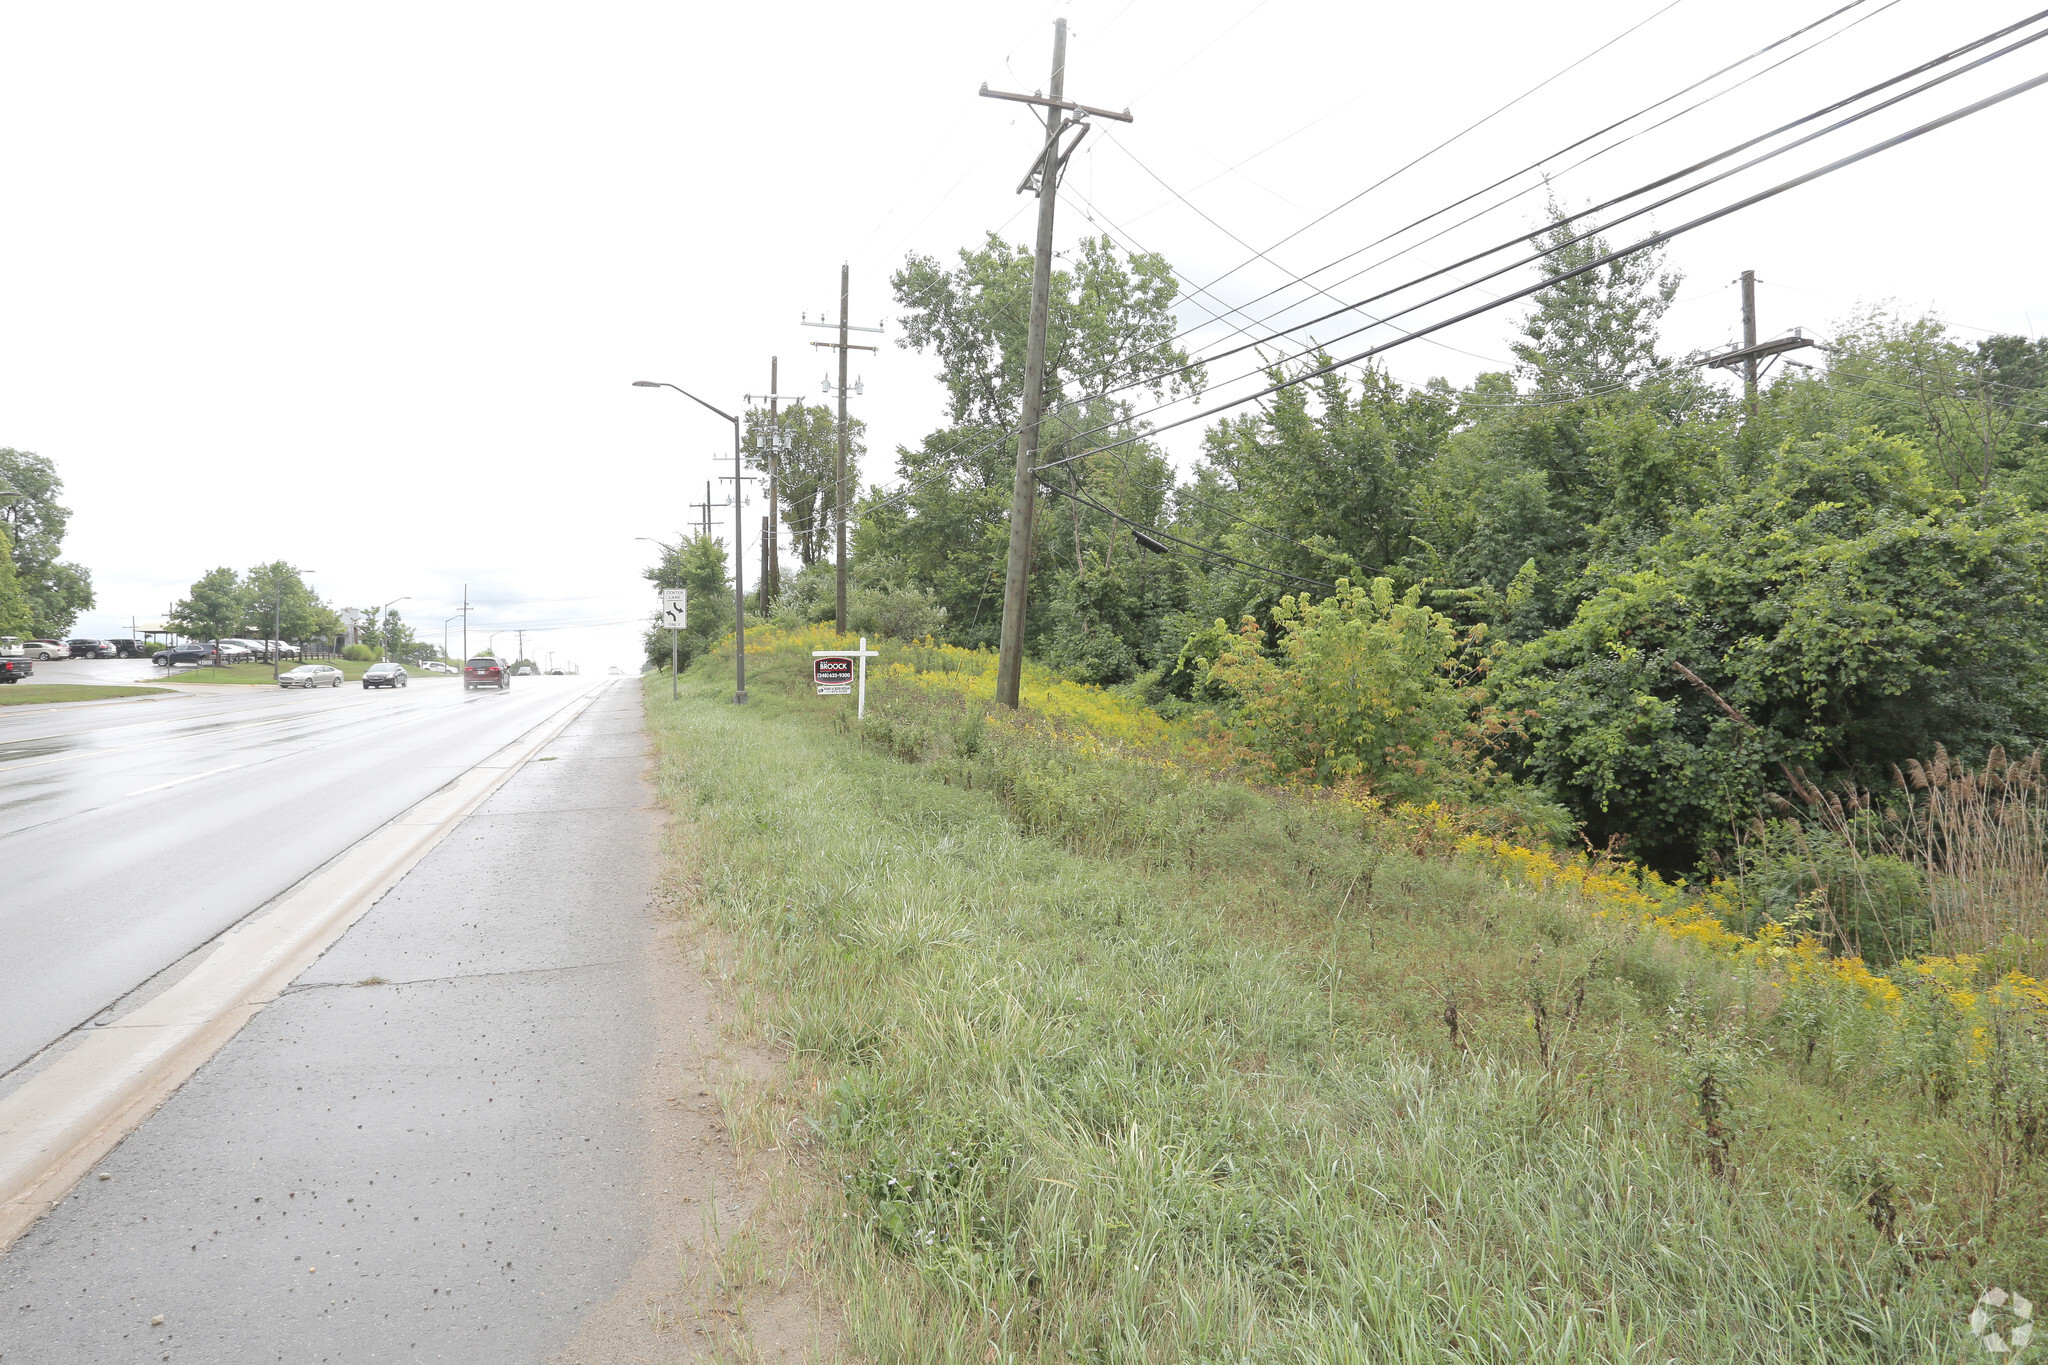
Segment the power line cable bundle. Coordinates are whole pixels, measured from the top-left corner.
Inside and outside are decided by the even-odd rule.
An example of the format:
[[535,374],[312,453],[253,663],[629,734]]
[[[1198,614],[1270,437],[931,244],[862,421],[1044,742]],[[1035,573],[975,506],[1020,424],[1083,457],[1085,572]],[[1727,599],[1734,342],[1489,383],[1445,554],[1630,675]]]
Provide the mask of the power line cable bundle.
[[[2048,81],[2046,74],[2016,85],[1810,171],[1753,194],[1570,269],[1559,271],[1536,283],[1397,336],[1342,359],[1325,363],[1209,410],[1039,466],[1043,470],[1154,437],[1161,432],[1198,421],[1358,363],[1405,344],[1667,242],[1676,237],[2016,97]],[[1893,106],[2041,39],[2048,31],[2037,32],[1985,56],[1723,172],[1591,228],[1484,275],[1486,280],[1552,257],[1615,227]],[[1558,229],[1667,185],[1775,137],[1941,65],[2048,16],[2048,11],[2043,11],[1798,118],[1579,213],[1560,218],[1548,230]],[[1263,339],[1154,375],[1090,394],[1062,404],[1046,414],[1053,417],[1087,403],[1188,372],[1196,364],[1207,364],[1282,338],[1305,327],[1400,292],[1529,239],[1519,235],[1514,239],[1315,319],[1283,328]],[[1117,421],[1101,424],[1077,434],[1082,439],[1188,400],[1183,398],[1163,401],[1139,413],[1121,415]],[[1474,281],[1443,292],[1390,315],[1398,318],[1473,288]],[[1378,319],[1333,339],[1341,340],[1388,321]],[[881,500],[893,501],[917,490],[918,485],[910,484]],[[1294,361],[1322,353],[1320,345],[1287,358]],[[1276,362],[1265,362],[1251,374],[1270,372]],[[984,453],[995,445],[989,441],[974,453]],[[950,477],[954,470],[941,470],[941,477]],[[844,510],[843,504],[828,511]]]

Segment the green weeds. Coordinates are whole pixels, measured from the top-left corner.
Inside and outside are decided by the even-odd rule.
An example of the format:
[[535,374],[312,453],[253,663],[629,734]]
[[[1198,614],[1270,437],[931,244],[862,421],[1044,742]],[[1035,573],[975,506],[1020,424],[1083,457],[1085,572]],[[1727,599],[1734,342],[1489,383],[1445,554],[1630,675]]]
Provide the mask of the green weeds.
[[[751,705],[736,711],[714,666],[648,696],[663,798],[688,829],[705,913],[732,934],[750,1023],[791,1057],[781,1131],[807,1134],[822,1188],[816,1211],[858,1348],[886,1361],[1528,1362],[1952,1360],[1971,1345],[1967,1317],[1982,1283],[2035,1286],[2040,1272],[2031,1053],[2015,1038],[2000,1149],[1980,1150],[1927,1098],[1841,1084],[1826,1069],[1842,1020],[1790,1021],[1724,966],[1655,932],[1583,919],[1488,872],[1368,841],[1343,813],[1153,764],[1061,751],[1006,718],[876,688],[864,733],[832,701],[806,696],[807,656],[754,660]],[[1812,1038],[1810,1064],[1766,1043],[1780,1035]],[[1995,1197],[2003,1227],[1963,1217]]]

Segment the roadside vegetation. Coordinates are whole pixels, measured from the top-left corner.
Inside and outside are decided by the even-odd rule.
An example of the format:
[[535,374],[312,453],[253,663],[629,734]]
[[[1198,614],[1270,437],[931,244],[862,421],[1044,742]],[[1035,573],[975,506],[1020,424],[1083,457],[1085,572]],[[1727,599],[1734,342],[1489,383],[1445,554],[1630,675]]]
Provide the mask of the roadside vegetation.
[[1973,1350],[1966,1317],[1984,1287],[2039,1288],[2048,1265],[2040,1119],[2048,1100],[2039,985],[1969,954],[1900,958],[1885,972],[1839,952],[1812,920],[1758,915],[1739,886],[1686,887],[1622,862],[1564,854],[1544,839],[1552,813],[1408,802],[1354,785],[1275,784],[1248,747],[1205,726],[1034,669],[1017,716],[988,709],[989,656],[955,647],[893,645],[874,673],[865,727],[840,700],[807,696],[810,655],[830,634],[799,631],[750,646],[750,707],[735,712],[716,656],[685,676],[680,704],[648,684],[663,795],[677,815],[705,914],[734,934],[748,1023],[791,1056],[773,1146],[800,1137],[829,1189],[815,1210],[859,1343],[879,1358],[915,1360],[1939,1361]]
[[[993,707],[1028,253],[993,237],[949,262],[914,255],[893,278],[905,343],[938,362],[948,415],[852,506],[847,628],[884,642],[864,725],[839,701],[803,696],[811,649],[833,646],[832,496],[815,412],[750,416],[749,454],[786,446],[792,570],[759,597],[745,712],[720,704],[734,623],[722,550],[684,538],[648,576],[693,591],[684,700],[651,691],[665,794],[682,818],[709,916],[734,932],[754,1025],[795,1059],[781,1120],[843,1192],[821,1208],[865,1345],[886,1360],[1948,1361],[1978,1350],[1965,1323],[1982,1294],[2048,1286],[2048,342],[2010,335],[1962,341],[1939,320],[1859,311],[1741,400],[1657,336],[1679,278],[1640,255],[1540,291],[1508,344],[1514,363],[1463,386],[1282,358],[1265,402],[1213,421],[1187,471],[1147,437],[1148,405],[1201,393],[1208,374],[1175,344],[1175,277],[1163,259],[1084,240],[1055,273],[1023,710]],[[1543,223],[1557,273],[1607,250]]]
[[170,689],[146,686],[15,683],[0,688],[0,707],[61,702],[95,701],[147,695],[170,694]]

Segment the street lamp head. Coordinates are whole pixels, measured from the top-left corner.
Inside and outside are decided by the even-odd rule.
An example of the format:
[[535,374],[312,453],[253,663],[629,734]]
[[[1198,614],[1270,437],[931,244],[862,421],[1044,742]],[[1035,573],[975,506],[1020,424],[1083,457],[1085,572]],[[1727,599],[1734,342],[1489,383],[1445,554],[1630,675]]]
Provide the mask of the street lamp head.
[[632,381],[632,386],[637,387],[661,387],[660,381],[652,381],[642,380],[640,381]]

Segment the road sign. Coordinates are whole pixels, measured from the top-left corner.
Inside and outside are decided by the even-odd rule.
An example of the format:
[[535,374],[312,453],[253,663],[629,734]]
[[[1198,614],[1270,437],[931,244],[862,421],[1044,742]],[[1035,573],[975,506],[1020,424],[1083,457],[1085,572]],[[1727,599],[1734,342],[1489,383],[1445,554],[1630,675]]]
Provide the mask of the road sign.
[[672,589],[660,590],[661,627],[671,629],[687,629],[687,589]]
[[814,681],[818,695],[851,695],[853,688],[855,667],[853,658],[845,655],[827,654],[814,658]]

